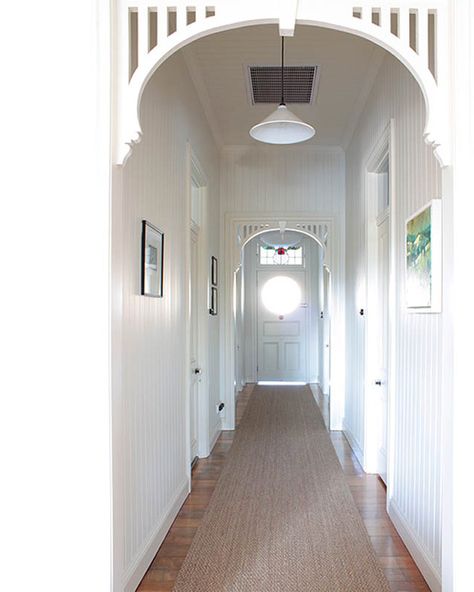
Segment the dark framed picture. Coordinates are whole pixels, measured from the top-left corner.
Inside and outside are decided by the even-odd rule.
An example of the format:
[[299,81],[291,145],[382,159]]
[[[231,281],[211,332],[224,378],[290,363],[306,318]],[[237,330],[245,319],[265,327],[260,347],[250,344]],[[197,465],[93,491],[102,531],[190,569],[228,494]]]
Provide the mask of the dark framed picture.
[[218,292],[216,287],[211,287],[210,302],[210,304],[209,313],[214,316],[218,314]]
[[218,284],[218,262],[216,257],[212,256],[211,259],[211,285],[213,286],[217,286]]
[[164,234],[157,228],[145,220],[142,220],[142,238],[141,261],[141,295],[160,298],[163,297],[163,274]]

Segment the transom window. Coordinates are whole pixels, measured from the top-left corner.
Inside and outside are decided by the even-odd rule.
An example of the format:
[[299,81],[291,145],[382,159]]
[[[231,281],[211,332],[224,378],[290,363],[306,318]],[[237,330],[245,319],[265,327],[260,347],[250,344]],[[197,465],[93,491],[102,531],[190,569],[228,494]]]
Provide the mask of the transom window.
[[291,247],[280,246],[282,247],[264,246],[260,245],[259,250],[259,260],[261,265],[290,265],[303,266],[303,246]]

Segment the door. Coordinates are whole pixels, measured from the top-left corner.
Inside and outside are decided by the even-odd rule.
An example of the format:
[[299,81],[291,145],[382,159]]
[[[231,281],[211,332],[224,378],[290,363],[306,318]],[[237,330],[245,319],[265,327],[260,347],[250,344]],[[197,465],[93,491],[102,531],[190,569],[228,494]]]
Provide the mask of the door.
[[[257,271],[257,293],[258,297],[257,310],[257,376],[259,381],[307,381],[306,338],[307,306],[306,301],[305,271],[280,270]],[[283,309],[278,310],[278,302],[276,306],[271,306],[275,299],[282,298],[287,302],[282,302]],[[288,311],[288,304],[292,297],[296,298],[294,310]],[[287,278],[288,282],[282,279]]]
[[389,296],[389,216],[387,211],[377,219],[377,325],[378,329],[377,366],[377,376],[375,385],[377,389],[377,399],[380,416],[380,427],[378,457],[378,473],[386,483],[387,463],[387,426],[388,404],[388,370],[389,348],[389,312],[388,308]]
[[190,370],[191,374],[190,385],[190,453],[191,464],[198,457],[198,411],[199,393],[201,370],[199,366],[198,355],[199,334],[198,311],[198,251],[197,246],[198,236],[196,232],[192,231],[191,236],[190,302]]
[[323,296],[324,300],[323,315],[323,380],[321,386],[324,394],[329,395],[330,393],[330,356],[331,352],[330,347],[330,297],[331,297],[330,290],[330,282],[331,278],[329,269],[324,265],[323,272]]

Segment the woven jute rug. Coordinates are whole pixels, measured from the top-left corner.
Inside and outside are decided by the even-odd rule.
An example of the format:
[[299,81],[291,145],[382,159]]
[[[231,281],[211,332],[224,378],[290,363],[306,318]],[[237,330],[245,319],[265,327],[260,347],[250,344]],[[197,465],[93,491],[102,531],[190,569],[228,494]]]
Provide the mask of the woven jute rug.
[[390,588],[378,563],[362,521],[348,487],[319,410],[308,387],[258,386],[253,392],[212,498],[173,588],[177,592],[388,592]]

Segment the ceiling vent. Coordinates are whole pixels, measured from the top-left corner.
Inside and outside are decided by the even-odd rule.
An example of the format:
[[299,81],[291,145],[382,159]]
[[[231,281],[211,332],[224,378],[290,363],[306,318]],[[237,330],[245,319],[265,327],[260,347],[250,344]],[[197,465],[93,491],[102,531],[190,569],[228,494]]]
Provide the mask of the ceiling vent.
[[[290,104],[310,104],[314,102],[316,97],[319,78],[319,66],[301,66],[284,66],[284,85],[285,103]],[[279,104],[281,100],[281,66],[269,66],[253,65],[248,67],[248,78],[250,99],[253,104]]]

